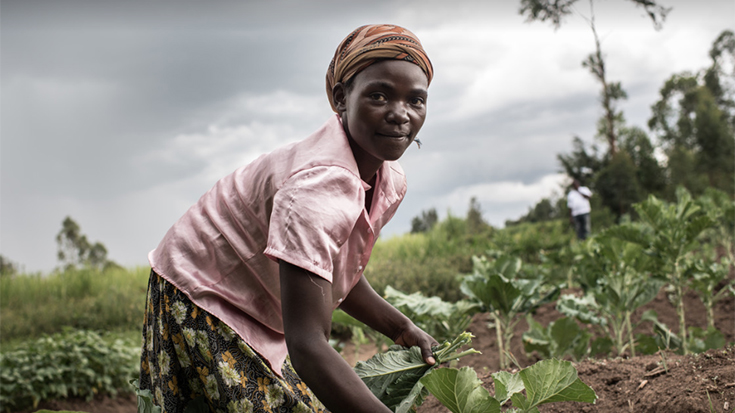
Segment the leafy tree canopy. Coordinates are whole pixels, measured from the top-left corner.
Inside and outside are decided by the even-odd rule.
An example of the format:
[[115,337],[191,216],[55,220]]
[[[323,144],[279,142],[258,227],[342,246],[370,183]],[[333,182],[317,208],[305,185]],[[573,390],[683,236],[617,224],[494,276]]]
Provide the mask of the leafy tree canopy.
[[0,277],[5,276],[15,276],[18,272],[18,268],[17,264],[13,262],[5,256],[0,255]]
[[70,269],[80,267],[92,268],[101,270],[117,264],[107,259],[107,249],[102,243],[98,242],[92,243],[88,241],[86,235],[82,234],[80,227],[71,217],[67,216],[62,223],[62,227],[56,237],[57,247],[57,257],[61,265],[65,269]]
[[429,232],[435,225],[438,221],[438,216],[435,208],[432,208],[426,211],[422,211],[420,216],[414,217],[411,222],[411,233]]
[[697,195],[708,185],[733,194],[735,187],[735,105],[733,101],[735,78],[735,37],[732,31],[724,30],[715,41],[709,53],[713,64],[697,73],[685,72],[672,75],[660,89],[660,99],[652,105],[652,115],[648,123],[649,128],[654,132],[662,144],[668,158],[669,184],[671,188],[682,185]]

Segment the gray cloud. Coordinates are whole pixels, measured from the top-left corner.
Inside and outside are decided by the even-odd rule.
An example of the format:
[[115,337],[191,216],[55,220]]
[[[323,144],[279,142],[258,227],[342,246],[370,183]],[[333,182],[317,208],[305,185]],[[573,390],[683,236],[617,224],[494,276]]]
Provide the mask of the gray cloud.
[[[487,216],[497,223],[525,212],[528,206],[553,188],[548,177],[557,172],[556,154],[570,150],[573,134],[591,142],[598,113],[597,86],[579,63],[593,46],[590,32],[581,19],[571,18],[558,32],[542,24],[524,24],[515,2],[446,1],[371,2],[369,7],[357,2],[331,1],[156,1],[144,1],[3,0],[1,19],[2,141],[0,156],[0,253],[32,270],[48,270],[56,263],[53,238],[65,214],[76,218],[90,238],[107,244],[112,258],[128,265],[145,264],[145,255],[180,214],[221,176],[260,153],[308,134],[332,114],[324,97],[324,73],[337,43],[353,28],[366,23],[393,22],[407,26],[419,35],[435,61],[436,74],[429,102],[429,117],[421,134],[424,149],[411,148],[402,161],[411,185],[406,202],[384,233],[399,233],[409,228],[411,218],[428,207],[465,209],[471,195],[480,195]],[[654,32],[639,10],[600,2],[599,24],[614,80],[621,80],[630,97],[622,106],[630,123],[643,127],[662,81],[676,71],[702,68],[712,39],[730,23],[734,7],[730,1],[710,1],[693,6],[688,2],[671,2],[675,8],[661,32]],[[518,192],[512,201],[491,191]]]

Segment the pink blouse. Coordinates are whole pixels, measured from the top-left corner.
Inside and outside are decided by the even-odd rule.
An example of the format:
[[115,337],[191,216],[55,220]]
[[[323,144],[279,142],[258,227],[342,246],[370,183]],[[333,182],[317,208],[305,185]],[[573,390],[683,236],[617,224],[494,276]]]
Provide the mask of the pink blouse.
[[181,290],[196,304],[224,322],[270,363],[272,369],[279,375],[287,353],[282,319],[278,260],[283,260],[307,270],[331,282],[334,309],[338,307],[361,277],[381,228],[392,218],[406,191],[405,175],[398,162],[384,162],[377,175],[370,214],[364,209],[365,191],[371,187],[361,180],[355,159],[338,115],[334,115],[317,131],[305,139],[262,156],[220,180],[170,228],[157,248],[149,253],[149,260],[153,270]]

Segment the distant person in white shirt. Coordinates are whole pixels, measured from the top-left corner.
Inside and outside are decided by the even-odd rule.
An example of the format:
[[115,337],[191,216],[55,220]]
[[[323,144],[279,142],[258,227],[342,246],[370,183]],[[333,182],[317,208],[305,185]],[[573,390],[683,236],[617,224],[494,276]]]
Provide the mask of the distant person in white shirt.
[[589,200],[592,195],[591,190],[585,186],[581,186],[579,181],[575,179],[572,185],[573,187],[570,191],[567,197],[567,204],[570,211],[570,220],[574,225],[577,235],[580,240],[585,240],[590,232],[590,216],[591,208]]

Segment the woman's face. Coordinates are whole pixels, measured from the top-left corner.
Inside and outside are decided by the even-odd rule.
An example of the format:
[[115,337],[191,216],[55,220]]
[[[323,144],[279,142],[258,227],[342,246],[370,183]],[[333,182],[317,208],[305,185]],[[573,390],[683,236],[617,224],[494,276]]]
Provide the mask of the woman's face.
[[371,65],[356,75],[351,85],[344,90],[344,96],[335,99],[346,131],[362,175],[367,170],[379,168],[383,161],[399,159],[414,140],[425,120],[428,89],[428,80],[421,68],[414,63],[396,60],[384,60]]

